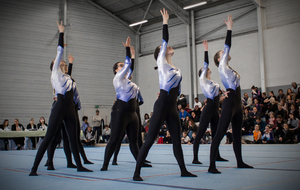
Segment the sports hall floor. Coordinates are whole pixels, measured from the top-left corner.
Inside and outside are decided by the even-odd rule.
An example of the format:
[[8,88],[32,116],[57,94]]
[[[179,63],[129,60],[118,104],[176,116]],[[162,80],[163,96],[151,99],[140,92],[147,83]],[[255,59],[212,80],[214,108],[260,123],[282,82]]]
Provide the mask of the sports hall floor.
[[89,159],[96,164],[84,166],[95,171],[92,173],[80,173],[73,169],[66,168],[66,162],[63,150],[59,149],[56,150],[54,162],[56,170],[52,171],[48,171],[44,166],[46,159],[45,155],[38,170],[39,176],[32,177],[28,176],[36,154],[36,150],[6,151],[0,151],[0,190],[22,190],[20,189],[40,190],[52,189],[59,190],[91,190],[95,189],[112,190],[122,189],[139,190],[203,189],[260,189],[264,190],[271,189],[283,189],[287,190],[300,189],[300,145],[243,145],[243,157],[245,162],[255,167],[255,169],[237,169],[234,154],[232,149],[232,145],[220,145],[220,151],[222,156],[230,160],[229,162],[218,162],[217,165],[222,174],[211,174],[207,172],[209,161],[209,151],[210,145],[201,145],[199,154],[202,165],[195,165],[191,164],[193,154],[191,145],[183,145],[185,160],[186,165],[189,171],[197,175],[197,178],[186,178],[180,177],[179,168],[174,157],[171,145],[153,145],[147,158],[152,162],[153,168],[142,168],[141,177],[145,180],[142,182],[136,182],[132,180],[133,173],[135,168],[135,162],[129,150],[129,146],[122,146],[120,152],[118,160],[118,166],[109,165],[108,171],[100,171],[103,161],[105,147],[92,147],[84,148]]

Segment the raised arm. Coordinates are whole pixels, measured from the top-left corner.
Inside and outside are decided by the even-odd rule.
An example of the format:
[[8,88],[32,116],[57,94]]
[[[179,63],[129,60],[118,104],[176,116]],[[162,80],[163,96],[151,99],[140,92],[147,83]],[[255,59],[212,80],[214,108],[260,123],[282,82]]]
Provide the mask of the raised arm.
[[202,43],[203,41],[204,51],[205,49],[204,54],[204,64],[201,75],[199,76],[201,81],[201,79],[203,80],[207,79],[206,78],[207,71],[209,63],[208,54],[208,45],[207,40],[203,40]]
[[130,47],[131,57],[131,66],[127,75],[127,78],[130,79],[133,71],[134,69],[134,65],[135,55],[135,51],[133,46]]
[[54,73],[59,71],[60,69],[60,62],[62,57],[64,44],[63,42],[64,30],[65,29],[63,25],[63,22],[61,21],[60,25],[56,20],[59,31],[59,39],[58,44],[57,53],[53,67],[52,72]]
[[231,41],[232,29],[233,23],[232,19],[232,15],[228,15],[228,19],[226,22],[224,19],[224,21],[227,26],[227,33],[225,42],[225,46],[224,50],[223,55],[220,61],[220,66],[227,66],[227,61],[229,53],[231,46]]
[[168,25],[169,16],[168,11],[164,9],[159,11],[161,12],[161,14],[163,18],[163,36],[162,43],[159,54],[157,59],[158,63],[164,63],[161,61],[158,60],[163,60],[165,57],[166,52],[167,48],[168,40],[169,40]]
[[73,55],[69,53],[69,57],[68,58],[69,62],[68,71],[68,75],[70,75],[71,77],[72,72],[72,68],[74,59]]
[[116,77],[120,79],[123,79],[125,77],[129,70],[131,65],[130,52],[130,41],[131,43],[130,37],[128,37],[125,44],[123,41],[123,45],[126,49],[126,56],[123,68],[119,71],[118,72],[115,77],[116,79]]

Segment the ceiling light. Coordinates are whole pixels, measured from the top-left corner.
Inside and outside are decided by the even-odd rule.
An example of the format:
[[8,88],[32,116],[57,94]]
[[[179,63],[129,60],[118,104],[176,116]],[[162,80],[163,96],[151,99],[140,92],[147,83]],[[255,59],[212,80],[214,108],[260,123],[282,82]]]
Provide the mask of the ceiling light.
[[195,4],[184,7],[182,8],[185,9],[189,9],[203,5],[207,3],[208,2],[205,1]]
[[144,20],[134,23],[130,24],[129,26],[131,27],[142,24],[148,22],[148,20]]

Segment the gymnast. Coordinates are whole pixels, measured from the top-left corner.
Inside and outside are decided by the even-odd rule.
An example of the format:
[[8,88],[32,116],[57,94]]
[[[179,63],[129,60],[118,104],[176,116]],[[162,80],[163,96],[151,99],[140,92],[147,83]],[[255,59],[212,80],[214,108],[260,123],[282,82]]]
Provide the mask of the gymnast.
[[171,57],[174,55],[174,51],[171,47],[167,47],[168,41],[168,23],[169,15],[167,11],[164,9],[160,11],[162,15],[163,19],[163,34],[162,45],[157,47],[154,54],[154,57],[157,61],[159,76],[160,94],[157,100],[154,105],[153,115],[151,119],[147,137],[139,153],[133,178],[134,181],[144,181],[140,176],[140,172],[141,168],[154,141],[157,136],[158,132],[164,121],[166,121],[172,138],[173,144],[173,149],[174,155],[177,161],[180,168],[182,177],[197,177],[197,176],[187,171],[185,166],[181,144],[180,135],[180,123],[179,116],[177,112],[177,108],[176,101],[177,97],[180,93],[180,84],[182,77],[179,69],[176,68],[172,63]]
[[[141,106],[144,102],[139,88],[137,85],[138,91],[138,95],[136,107],[136,111],[138,118],[139,125],[138,138],[138,143],[139,149],[141,148],[143,144],[141,132],[142,132],[142,127],[143,127],[141,123],[140,111],[139,106]],[[135,51],[133,47],[133,46],[130,47],[131,55],[131,66],[127,75],[127,77],[130,81],[132,78],[132,73],[134,69]],[[122,138],[121,141],[117,147],[116,148],[115,153],[114,151],[114,156],[113,160],[112,165],[118,165],[117,162],[118,153],[119,153],[122,141]],[[144,161],[150,163],[150,161],[146,160]],[[123,137],[125,134],[124,132],[124,134]]]
[[[194,164],[202,164],[198,159],[198,155],[199,145],[200,141],[204,134],[210,122],[211,126],[212,138],[214,138],[214,136],[217,130],[219,118],[219,105],[220,107],[219,98],[219,90],[220,88],[218,83],[214,82],[211,78],[211,70],[207,67],[209,66],[208,51],[208,44],[206,40],[202,40],[205,51],[204,54],[204,66],[199,71],[199,80],[201,88],[203,92],[203,93],[207,99],[207,103],[202,112],[200,120],[200,124],[197,133],[193,146],[193,150],[194,158],[192,162]],[[217,157],[217,161],[229,161],[219,156],[219,151],[218,150]],[[228,92],[224,93],[226,97]]]
[[[47,170],[54,170],[53,161],[54,154],[56,147],[57,144],[60,143],[61,139],[61,133],[63,136],[63,146],[67,161],[67,167],[70,168],[76,168],[76,167],[72,162],[71,152],[69,144],[69,140],[65,130],[64,124],[65,123],[61,122],[60,127],[61,130],[57,130],[57,132],[54,139],[48,147],[47,152],[48,158],[47,162],[44,166],[48,166]],[[69,64],[69,68],[64,62],[65,68],[65,74],[68,74],[71,78],[73,82],[73,84],[75,88],[73,89],[74,93],[75,112],[77,124],[76,127],[77,127],[76,131],[78,147],[80,154],[84,161],[84,164],[94,164],[88,160],[82,145],[80,141],[80,124],[78,116],[78,112],[81,108],[81,103],[80,98],[75,80],[71,77],[72,73],[72,69],[74,58],[69,52],[69,58],[68,56]]]
[[37,152],[34,164],[31,170],[30,176],[37,176],[37,170],[41,160],[46,150],[53,139],[57,131],[62,120],[64,121],[68,135],[71,144],[71,148],[77,167],[77,171],[88,172],[92,172],[92,171],[82,166],[77,145],[78,140],[76,134],[76,130],[74,130],[74,125],[77,130],[77,124],[75,111],[74,96],[74,89],[73,82],[70,76],[65,74],[64,69],[64,64],[61,59],[63,52],[63,47],[64,25],[57,23],[59,31],[59,41],[58,45],[56,58],[52,62],[50,68],[52,70],[51,79],[52,86],[55,91],[57,95],[57,100],[52,108],[51,113],[49,119],[49,123],[46,135]]
[[228,65],[228,64],[231,59],[229,53],[231,46],[231,38],[233,22],[231,15],[228,15],[228,20],[224,21],[227,26],[227,34],[225,42],[225,46],[224,51],[221,50],[216,53],[214,57],[214,62],[218,68],[221,80],[224,86],[229,93],[227,98],[225,98],[222,104],[222,109],[217,131],[212,141],[210,153],[210,164],[208,172],[213,173],[222,173],[216,169],[215,163],[217,156],[220,143],[225,134],[231,121],[232,127],[233,143],[233,147],[237,162],[237,168],[254,168],[244,163],[242,159],[241,144],[241,130],[243,118],[241,103],[240,75]]
[[[129,145],[131,152],[136,160],[139,152],[138,143],[137,145],[138,137],[138,129],[139,131],[138,117],[136,113],[138,90],[137,84],[135,84],[126,77],[127,74],[131,65],[130,52],[130,37],[127,37],[126,44],[122,43],[126,49],[126,56],[125,63],[119,62],[115,63],[113,67],[113,71],[115,75],[113,82],[116,91],[116,95],[117,99],[112,108],[111,117],[111,136],[109,141],[106,147],[103,165],[100,171],[106,171],[108,167],[109,162],[112,155],[121,141],[126,130],[129,141]],[[144,167],[151,167],[151,165],[143,164]]]

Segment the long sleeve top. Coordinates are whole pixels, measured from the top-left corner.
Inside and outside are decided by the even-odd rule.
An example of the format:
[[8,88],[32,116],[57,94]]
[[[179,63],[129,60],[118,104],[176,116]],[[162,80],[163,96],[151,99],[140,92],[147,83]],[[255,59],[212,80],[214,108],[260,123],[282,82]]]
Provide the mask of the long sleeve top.
[[[165,56],[167,49],[168,41],[169,37],[168,30],[168,26],[169,25],[165,24],[163,26],[163,35],[162,44],[160,50],[160,52],[157,58],[157,60],[159,79],[160,89],[167,91],[169,94],[169,92],[172,88],[176,88],[180,83],[182,79],[182,76],[180,71],[178,68],[176,69],[169,64],[168,64]],[[180,89],[179,92],[178,94],[180,94]]]
[[208,57],[208,53],[209,52],[205,51],[204,60],[204,64],[201,75],[199,76],[199,80],[202,91],[206,98],[208,98],[214,100],[214,96],[215,97],[219,95],[219,88],[220,90],[219,84],[211,80],[206,77],[208,69],[209,61]]
[[61,61],[64,48],[63,47],[63,37],[64,33],[60,33],[59,36],[59,42],[58,44],[57,53],[54,64],[53,65],[51,77],[51,81],[53,89],[55,89],[55,93],[56,95],[59,94],[65,95],[66,92],[70,91],[73,87],[73,82],[71,78],[68,74],[63,73],[61,69],[60,68],[60,63]]
[[227,33],[223,55],[219,63],[219,67],[218,69],[220,76],[221,80],[223,84],[226,89],[230,89],[228,88],[235,90],[240,86],[240,76],[230,68],[227,64],[228,56],[230,51],[231,45],[231,35],[232,31],[231,30],[227,30]]
[[125,102],[127,102],[131,99],[137,98],[138,94],[138,88],[136,84],[129,80],[126,76],[129,70],[131,65],[130,52],[130,48],[128,47],[126,47],[126,57],[124,65],[122,69],[118,72],[116,74],[113,80],[113,83],[116,91],[116,95],[117,99],[119,99]]

